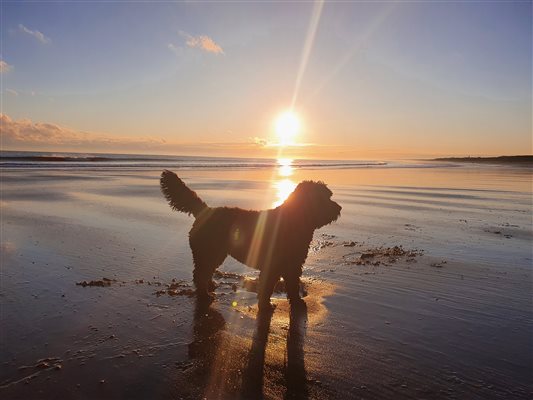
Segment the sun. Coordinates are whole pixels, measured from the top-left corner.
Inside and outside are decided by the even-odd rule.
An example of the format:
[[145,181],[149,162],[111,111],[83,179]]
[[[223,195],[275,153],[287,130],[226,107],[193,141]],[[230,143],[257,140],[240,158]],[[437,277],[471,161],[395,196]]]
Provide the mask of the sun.
[[278,137],[280,146],[286,146],[295,144],[295,138],[300,131],[301,126],[300,121],[296,113],[290,111],[286,111],[278,116],[275,122],[275,130]]

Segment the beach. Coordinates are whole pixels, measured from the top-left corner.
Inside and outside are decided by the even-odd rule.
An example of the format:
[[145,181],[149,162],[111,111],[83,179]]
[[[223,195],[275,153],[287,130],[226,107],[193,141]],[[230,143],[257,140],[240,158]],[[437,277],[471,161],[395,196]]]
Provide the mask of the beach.
[[[533,347],[532,284],[532,168],[518,166],[420,162],[324,163],[212,161],[190,159],[173,163],[158,159],[156,163],[113,161],[103,164],[65,160],[58,164],[23,162],[3,165],[1,173],[1,349],[0,397],[4,399],[229,399],[240,398],[359,399],[526,399],[532,396]],[[254,284],[257,272],[227,257],[217,276],[216,301],[207,309],[196,304],[192,283],[192,259],[187,236],[194,218],[171,210],[159,190],[159,176],[163,168],[173,169],[208,205],[264,209],[279,205],[300,180],[323,180],[333,192],[333,199],[343,207],[340,220],[315,232],[303,275],[306,308],[291,311],[283,292],[275,293],[273,318],[258,318]]]

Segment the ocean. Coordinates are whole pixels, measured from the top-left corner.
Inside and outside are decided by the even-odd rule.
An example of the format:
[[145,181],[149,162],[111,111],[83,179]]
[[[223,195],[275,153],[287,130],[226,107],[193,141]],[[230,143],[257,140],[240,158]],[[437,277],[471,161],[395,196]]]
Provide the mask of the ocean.
[[254,158],[160,155],[93,153],[48,152],[9,151],[0,151],[0,167],[5,168],[63,169],[103,169],[107,168],[138,169],[164,168],[183,169],[213,168],[234,169],[260,169],[273,168],[289,164],[293,168],[299,169],[366,168],[372,167],[376,168],[399,167],[441,167],[445,165],[452,166],[452,163],[416,160],[394,161],[370,160],[314,160],[281,158],[277,159]]

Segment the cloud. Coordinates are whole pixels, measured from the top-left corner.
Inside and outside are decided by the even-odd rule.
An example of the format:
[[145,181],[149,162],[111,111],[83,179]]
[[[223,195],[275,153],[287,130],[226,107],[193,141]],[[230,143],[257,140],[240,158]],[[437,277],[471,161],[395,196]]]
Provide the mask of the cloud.
[[184,36],[186,39],[186,43],[188,47],[194,48],[198,48],[207,52],[218,54],[225,54],[221,46],[216,43],[213,39],[206,35],[193,36],[185,32],[180,31],[180,35]]
[[18,96],[19,94],[16,90],[10,89],[5,89],[6,93],[8,93],[14,96]]
[[266,139],[258,137],[253,137],[251,139],[253,143],[259,146],[268,146],[269,144],[269,143]]
[[19,24],[19,31],[29,35],[33,37],[37,40],[43,44],[47,44],[47,43],[51,42],[51,39],[47,37],[41,32],[37,30],[31,30],[21,24]]
[[250,138],[251,143],[258,147],[273,147],[277,148],[281,147],[286,148],[292,148],[311,147],[316,145],[312,143],[301,143],[283,144],[278,141],[274,141],[259,137],[254,137]]
[[8,63],[2,60],[0,60],[0,73],[6,73],[12,70],[13,68],[13,66],[8,64]]
[[94,133],[79,131],[54,124],[48,123],[35,123],[28,119],[14,120],[5,114],[0,114],[0,125],[2,128],[0,134],[0,138],[3,145],[7,147],[50,146],[62,148],[71,148],[81,146],[85,148],[107,148],[109,147],[144,148],[158,147],[165,144],[165,140],[160,138],[143,138],[111,137]]
[[181,54],[183,50],[182,48],[175,45],[171,43],[170,42],[167,46],[168,49],[174,53],[179,55],[180,54]]

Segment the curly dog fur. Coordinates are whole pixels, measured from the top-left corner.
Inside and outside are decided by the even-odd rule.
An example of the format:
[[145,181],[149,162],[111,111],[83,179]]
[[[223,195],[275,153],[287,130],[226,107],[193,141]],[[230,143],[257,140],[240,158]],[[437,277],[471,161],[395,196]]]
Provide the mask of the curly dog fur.
[[302,270],[313,236],[314,230],[335,221],[340,216],[341,206],[331,200],[332,193],[323,182],[302,181],[289,196],[283,204],[273,209],[259,211],[230,207],[210,207],[193,191],[173,172],[166,170],[162,173],[160,183],[161,189],[171,208],[195,216],[195,221],[189,233],[189,241],[193,256],[194,266],[193,278],[199,299],[211,299],[209,292],[214,290],[212,275],[228,255],[250,267],[260,270],[258,293],[259,309],[270,308],[270,298],[277,282],[282,276],[286,284],[287,296],[291,303],[300,301],[299,286]]

